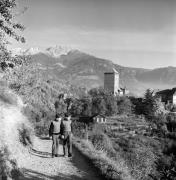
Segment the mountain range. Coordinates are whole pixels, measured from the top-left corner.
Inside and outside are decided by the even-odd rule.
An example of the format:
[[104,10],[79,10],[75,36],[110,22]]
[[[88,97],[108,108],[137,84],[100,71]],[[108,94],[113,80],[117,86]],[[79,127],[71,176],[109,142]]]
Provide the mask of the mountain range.
[[169,67],[153,69],[148,69],[127,67],[121,66],[113,63],[112,61],[96,57],[83,52],[66,47],[57,46],[55,47],[50,47],[42,51],[38,48],[32,48],[25,50],[20,50],[16,51],[16,54],[30,55],[32,61],[36,62],[39,68],[45,73],[46,73],[55,80],[62,79],[71,84],[84,87],[88,89],[103,86],[104,78],[104,72],[109,72],[115,69],[120,73],[120,87],[126,87],[133,95],[143,95],[147,88],[154,89],[161,89],[172,88],[176,86],[176,67]]

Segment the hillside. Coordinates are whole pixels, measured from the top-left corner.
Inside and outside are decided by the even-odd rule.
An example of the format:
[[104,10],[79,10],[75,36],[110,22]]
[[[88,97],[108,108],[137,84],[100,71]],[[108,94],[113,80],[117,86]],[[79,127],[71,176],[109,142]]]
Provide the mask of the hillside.
[[[170,67],[154,69],[153,70],[138,68],[125,67],[115,64],[109,60],[98,58],[94,56],[81,52],[77,50],[71,50],[63,54],[59,52],[53,56],[53,54],[46,52],[39,52],[31,55],[32,60],[36,62],[40,68],[42,70],[53,77],[55,80],[62,79],[67,81],[74,85],[81,86],[88,88],[88,89],[96,87],[103,86],[103,82],[104,72],[112,71],[113,68],[120,72],[120,83],[122,87],[125,87],[130,90],[131,93],[137,95],[142,95],[147,88],[158,89],[170,88],[176,85],[176,67]],[[48,49],[53,52],[51,48]]]

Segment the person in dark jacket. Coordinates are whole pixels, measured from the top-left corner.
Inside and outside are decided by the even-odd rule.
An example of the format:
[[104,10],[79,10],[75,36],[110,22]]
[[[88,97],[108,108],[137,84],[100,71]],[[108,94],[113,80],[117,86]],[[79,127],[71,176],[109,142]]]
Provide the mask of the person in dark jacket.
[[64,119],[61,123],[61,135],[63,138],[63,151],[65,158],[68,154],[68,157],[72,157],[72,129],[71,122],[71,118],[70,114],[66,113]]
[[55,120],[51,122],[49,130],[49,136],[52,137],[52,142],[53,140],[52,147],[52,157],[58,157],[59,144],[60,132],[60,128],[62,117],[62,115],[60,114],[56,114]]

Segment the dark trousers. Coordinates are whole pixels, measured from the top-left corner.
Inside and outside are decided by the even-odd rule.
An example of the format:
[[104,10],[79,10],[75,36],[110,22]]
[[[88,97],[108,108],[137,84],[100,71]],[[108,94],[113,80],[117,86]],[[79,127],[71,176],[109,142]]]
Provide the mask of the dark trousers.
[[67,155],[68,152],[68,156],[72,155],[72,133],[70,132],[65,132],[64,135],[63,145],[63,149],[64,155]]
[[53,140],[52,147],[52,155],[57,155],[58,154],[59,146],[59,134],[53,134],[52,137],[52,142]]

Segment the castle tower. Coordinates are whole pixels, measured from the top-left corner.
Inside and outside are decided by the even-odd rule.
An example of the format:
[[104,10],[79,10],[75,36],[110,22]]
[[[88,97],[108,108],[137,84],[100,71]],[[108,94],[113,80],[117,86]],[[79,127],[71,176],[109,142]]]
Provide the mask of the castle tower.
[[119,86],[119,73],[114,69],[113,68],[113,72],[108,72],[104,73],[104,89],[108,91],[113,93],[114,95],[119,93],[118,91],[120,87]]

